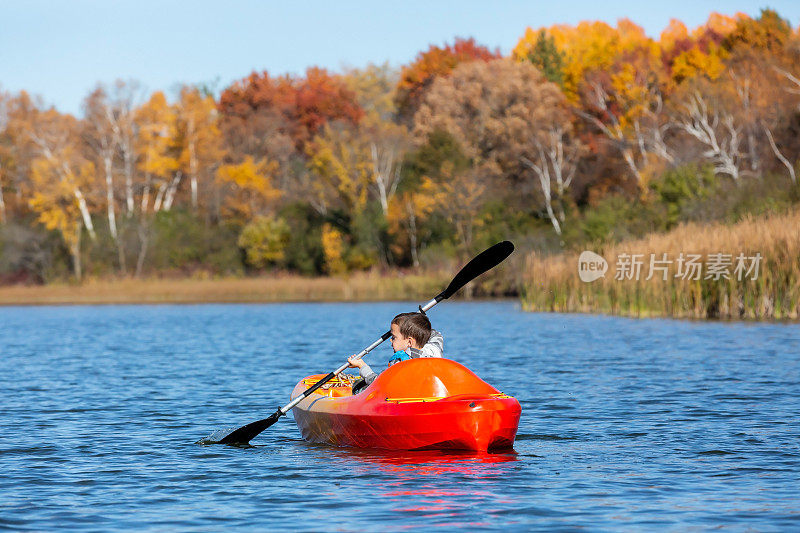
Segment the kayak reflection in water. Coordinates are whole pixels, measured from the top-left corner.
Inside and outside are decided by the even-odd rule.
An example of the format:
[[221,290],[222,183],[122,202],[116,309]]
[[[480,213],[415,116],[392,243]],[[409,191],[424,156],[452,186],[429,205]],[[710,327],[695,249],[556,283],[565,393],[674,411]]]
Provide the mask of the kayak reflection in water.
[[[394,353],[388,363],[388,367],[400,361],[416,358],[443,358],[443,349],[444,339],[441,333],[432,329],[429,319],[424,313],[418,312],[399,314],[392,319],[390,328],[391,334],[391,343]],[[362,379],[357,381],[353,386],[353,394],[356,394],[368,386],[378,375],[367,363],[353,355],[348,358],[349,368],[359,368],[359,373]]]

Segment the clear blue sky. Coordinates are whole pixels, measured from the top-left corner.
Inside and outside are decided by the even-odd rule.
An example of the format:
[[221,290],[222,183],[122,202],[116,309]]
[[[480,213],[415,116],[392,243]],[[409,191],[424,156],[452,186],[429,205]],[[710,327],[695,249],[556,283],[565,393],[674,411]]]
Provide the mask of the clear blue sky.
[[681,19],[691,28],[704,22],[712,10],[731,15],[740,10],[754,17],[765,4],[771,6],[796,27],[800,21],[800,0],[773,0],[768,4],[750,0],[685,0],[477,1],[398,0],[394,1],[268,1],[80,0],[0,0],[0,89],[14,92],[25,89],[65,112],[79,113],[82,99],[99,82],[112,82],[118,78],[139,80],[148,91],[173,89],[179,83],[211,82],[218,78],[221,87],[256,70],[266,70],[273,74],[300,73],[313,64],[337,70],[344,66],[359,66],[387,61],[396,66],[407,63],[430,44],[450,43],[455,36],[474,37],[480,43],[508,53],[528,26],[537,27],[560,23],[574,24],[582,20],[603,20],[614,24],[618,18],[627,17],[643,27],[648,34],[656,38],[672,17]]

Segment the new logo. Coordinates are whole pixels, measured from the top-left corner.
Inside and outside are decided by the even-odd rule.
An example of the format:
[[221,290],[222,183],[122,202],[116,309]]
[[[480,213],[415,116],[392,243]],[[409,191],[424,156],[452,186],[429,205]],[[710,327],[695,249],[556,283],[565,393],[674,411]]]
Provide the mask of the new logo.
[[584,282],[592,282],[604,276],[608,269],[608,263],[603,257],[591,251],[585,251],[580,254],[578,261],[578,271],[580,279]]

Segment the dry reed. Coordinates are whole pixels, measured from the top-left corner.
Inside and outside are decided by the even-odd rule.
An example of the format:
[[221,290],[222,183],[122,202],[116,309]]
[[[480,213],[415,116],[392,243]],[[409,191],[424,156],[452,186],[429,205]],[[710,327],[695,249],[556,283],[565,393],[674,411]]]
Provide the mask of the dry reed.
[[[527,259],[523,283],[523,307],[530,311],[598,312],[631,316],[661,316],[699,318],[796,319],[800,316],[800,210],[786,214],[746,219],[734,225],[710,224],[686,224],[664,234],[654,234],[644,238],[607,246],[597,252],[608,261],[609,270],[604,277],[589,283],[581,281],[578,272],[578,253],[572,253],[543,257],[531,254]],[[672,264],[666,281],[657,273],[650,281],[645,280],[652,253],[660,260],[665,252],[673,262],[680,254],[702,254],[703,272],[698,280],[675,277],[677,264]],[[640,280],[615,279],[616,263],[621,254],[643,254],[643,264]],[[730,269],[730,279],[706,279],[709,254],[731,254],[733,261]],[[751,257],[760,252],[762,258],[757,279],[752,280],[752,275],[739,280],[734,271],[736,257],[741,253]]]
[[362,273],[347,277],[327,277],[311,278],[289,275],[249,278],[201,279],[150,279],[88,280],[81,284],[54,284],[39,286],[0,286],[0,305],[165,303],[285,302],[415,300],[425,300],[438,292],[448,281],[445,274],[407,275],[382,275],[375,273]]

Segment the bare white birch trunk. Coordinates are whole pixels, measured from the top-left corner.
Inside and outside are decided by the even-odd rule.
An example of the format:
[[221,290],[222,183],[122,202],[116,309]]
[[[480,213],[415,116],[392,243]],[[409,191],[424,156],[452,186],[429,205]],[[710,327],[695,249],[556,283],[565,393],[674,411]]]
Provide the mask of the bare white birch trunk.
[[174,199],[176,193],[180,182],[182,177],[182,173],[178,170],[170,183],[166,193],[163,205],[163,210],[168,211],[171,209]]
[[[5,224],[7,220],[6,215],[6,207],[4,199],[3,190],[2,176],[2,172],[0,172],[0,223]],[[2,167],[0,167],[0,170],[2,170]]]
[[146,255],[149,243],[150,236],[149,233],[149,219],[146,214],[143,214],[143,220],[139,227],[139,231],[140,247],[137,259],[135,274],[135,278],[140,278],[143,270]]
[[103,158],[106,188],[107,214],[110,234],[115,241],[118,237],[116,222],[113,185],[112,162],[110,154],[106,154]]
[[370,148],[373,170],[375,181],[379,194],[379,198],[384,216],[388,214],[388,201],[395,193],[399,183],[400,171],[400,166],[396,164],[396,155],[394,149],[388,149],[382,152],[378,148],[377,143],[371,142]]
[[196,153],[196,147],[194,138],[194,122],[193,119],[189,121],[187,138],[189,138],[188,151],[189,149],[189,168],[191,192],[191,200],[192,210],[196,213],[198,206],[198,192],[197,175],[198,165]]
[[83,221],[92,241],[96,241],[96,235],[91,218],[85,198],[79,188],[75,188],[73,192],[78,202],[79,206],[79,210],[82,216]]
[[158,189],[154,203],[153,211],[157,212],[161,211],[164,197],[166,190],[168,187],[168,183],[163,183],[159,185]]
[[406,209],[408,216],[409,237],[411,252],[413,267],[419,267],[418,246],[416,219],[415,212],[413,208],[413,205],[410,201],[406,203]]
[[198,192],[197,179],[195,174],[193,173],[190,180],[191,186],[191,202],[193,211],[197,212],[198,200]]
[[[727,113],[723,114],[721,122],[718,112],[711,114],[705,101],[699,93],[695,93],[685,107],[686,115],[680,122],[680,128],[706,146],[707,150],[702,155],[711,160],[714,165],[715,172],[721,174],[727,174],[738,184],[740,176],[739,139],[740,129],[735,125],[733,116]],[[717,128],[721,123],[727,136],[723,137],[718,135]]]
[[536,173],[539,179],[542,190],[545,203],[545,209],[556,233],[560,236],[562,235],[562,229],[552,207],[552,197],[551,180],[548,163],[541,147],[539,147],[540,156],[538,164],[525,157],[521,158],[522,162]]
[[124,152],[124,170],[125,174],[127,214],[130,218],[134,211],[134,202],[133,179],[134,170],[133,159],[133,154],[129,152],[127,146]]
[[148,173],[145,178],[145,182],[142,193],[142,197],[140,206],[140,210],[142,214],[146,214],[149,207],[150,196],[151,188],[151,175]]
[[82,228],[79,228],[77,233],[75,242],[71,243],[70,250],[72,256],[73,264],[73,271],[78,282],[82,280],[82,269],[80,244],[81,240],[81,234]]
[[190,180],[191,186],[191,196],[192,208],[196,213],[198,206],[198,194],[197,171],[197,167],[198,167],[196,159],[193,154],[193,149],[192,154],[190,161],[190,172],[191,176]]
[[784,155],[780,151],[777,146],[775,142],[772,134],[769,128],[765,125],[762,126],[767,136],[770,145],[772,150],[775,155],[787,169],[789,172],[792,183],[797,183],[796,175],[794,167]]

